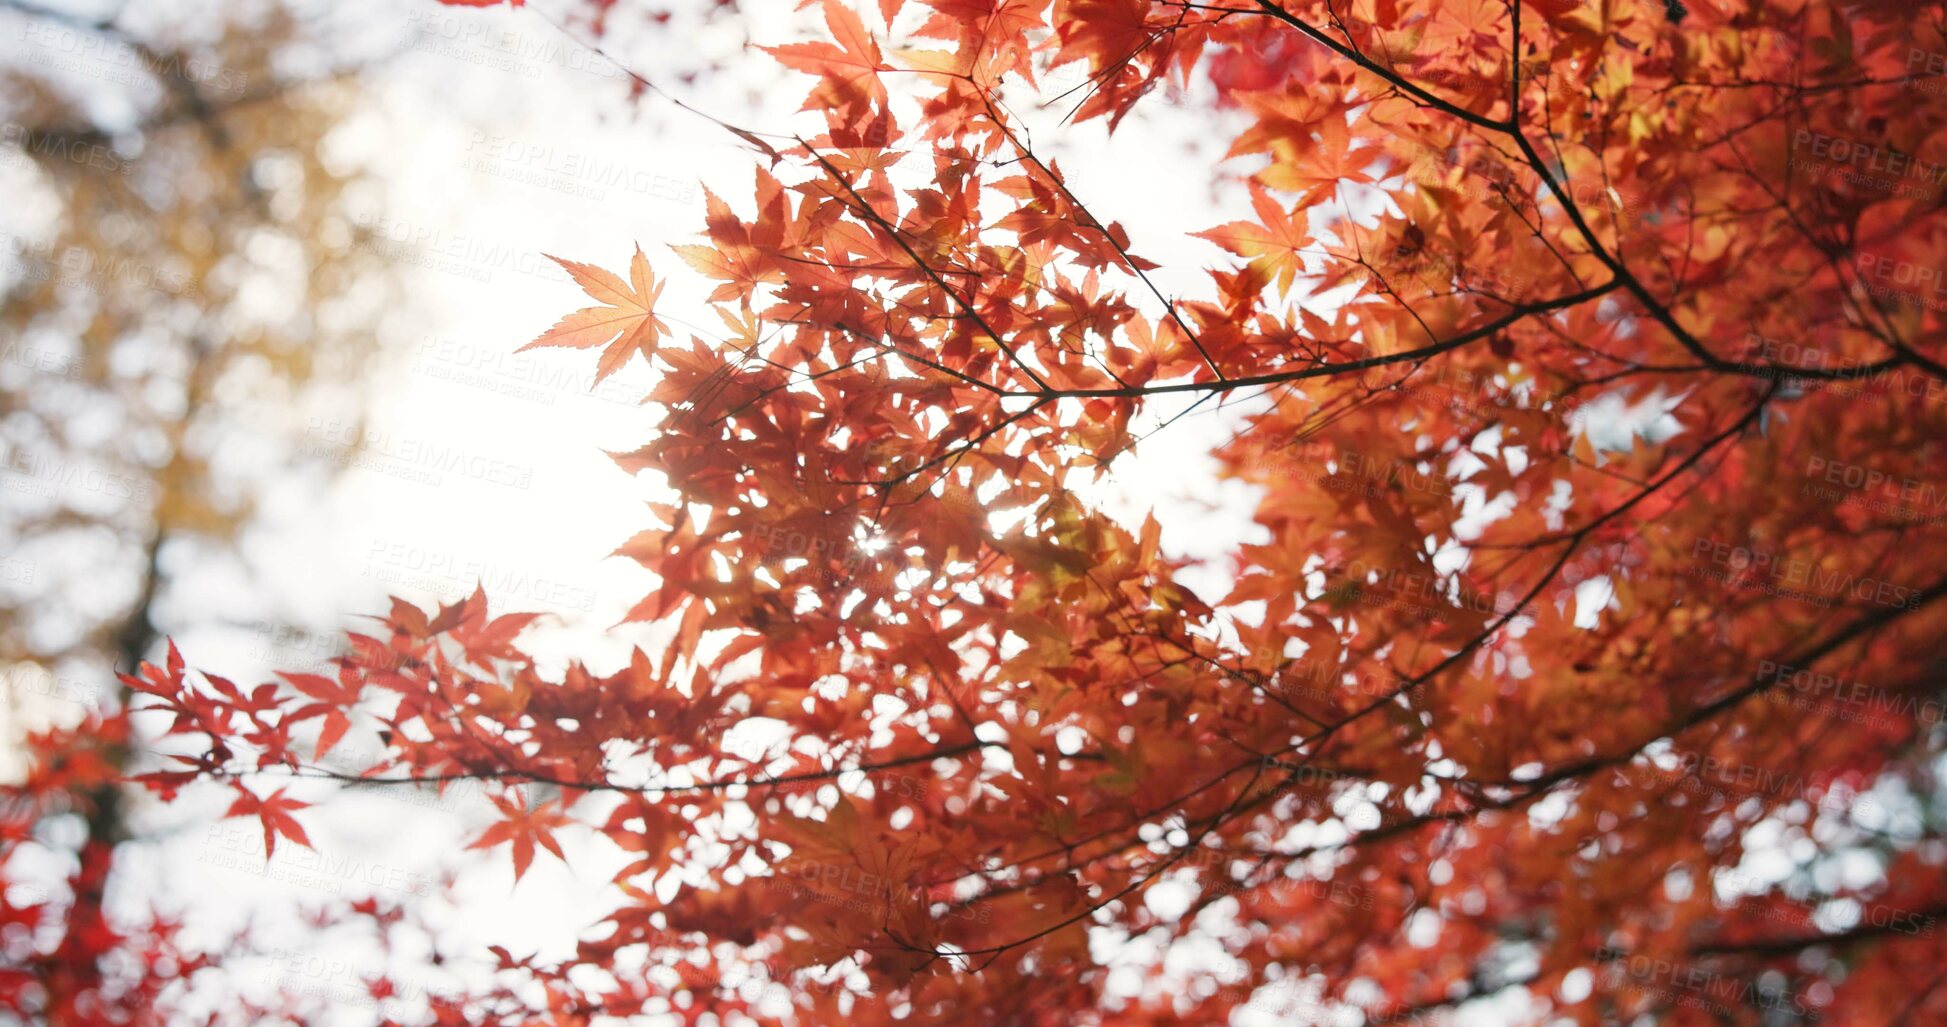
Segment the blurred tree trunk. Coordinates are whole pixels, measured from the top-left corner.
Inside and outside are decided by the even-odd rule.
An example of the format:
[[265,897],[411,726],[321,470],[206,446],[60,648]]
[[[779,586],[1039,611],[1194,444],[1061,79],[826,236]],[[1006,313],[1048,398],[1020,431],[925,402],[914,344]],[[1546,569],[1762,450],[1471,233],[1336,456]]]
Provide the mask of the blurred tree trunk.
[[[353,107],[357,97],[342,71],[297,81],[278,74],[272,60],[292,43],[326,43],[281,6],[238,15],[203,46],[135,35],[115,16],[97,20],[17,0],[0,2],[23,21],[28,59],[0,72],[11,147],[0,191],[25,200],[0,222],[16,260],[0,277],[0,341],[12,366],[0,365],[0,544],[23,568],[28,587],[0,595],[0,669],[8,674],[13,735],[122,710],[128,696],[120,687],[94,687],[153,658],[161,634],[184,631],[198,615],[171,598],[184,579],[219,567],[251,571],[237,541],[260,519],[256,500],[295,469],[322,484],[335,465],[331,441],[306,437],[298,411],[309,397],[350,395],[386,304],[388,267],[360,243],[343,201],[358,172],[325,161],[319,144]],[[28,955],[0,952],[0,967],[40,978],[39,1009],[14,1008],[41,1020],[91,1019],[87,997],[107,989],[101,957],[119,931],[108,893],[116,850],[136,837],[129,794],[96,784],[39,807],[25,838],[0,840],[0,888],[23,882],[12,858],[23,844],[57,848],[39,821],[72,812],[86,829],[53,919],[59,936]],[[31,48],[56,30],[97,38],[103,67],[90,68],[86,57],[38,62]],[[93,751],[120,769],[140,767],[140,739],[103,736]],[[139,113],[127,123],[99,123],[90,117],[106,81]],[[219,446],[249,438],[259,459],[241,462]],[[122,599],[103,601],[103,583],[126,584]],[[110,74],[132,63],[140,76]],[[251,604],[274,609],[274,595]]]

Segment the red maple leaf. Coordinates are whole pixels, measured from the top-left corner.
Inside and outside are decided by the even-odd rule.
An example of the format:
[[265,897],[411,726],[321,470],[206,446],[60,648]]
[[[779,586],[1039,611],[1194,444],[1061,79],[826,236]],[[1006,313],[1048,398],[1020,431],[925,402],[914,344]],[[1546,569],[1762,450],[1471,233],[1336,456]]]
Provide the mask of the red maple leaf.
[[468,848],[481,849],[510,843],[516,882],[520,880],[533,861],[537,844],[565,862],[565,855],[553,835],[554,830],[571,822],[570,818],[551,802],[530,808],[521,801],[493,797],[493,802],[505,819],[487,828]]
[[260,821],[264,831],[267,861],[274,854],[277,835],[282,835],[308,848],[312,846],[304,829],[293,814],[298,810],[306,808],[311,804],[287,798],[285,789],[280,789],[266,797],[259,797],[239,784],[237,788],[239,795],[226,812],[225,817],[256,816]]

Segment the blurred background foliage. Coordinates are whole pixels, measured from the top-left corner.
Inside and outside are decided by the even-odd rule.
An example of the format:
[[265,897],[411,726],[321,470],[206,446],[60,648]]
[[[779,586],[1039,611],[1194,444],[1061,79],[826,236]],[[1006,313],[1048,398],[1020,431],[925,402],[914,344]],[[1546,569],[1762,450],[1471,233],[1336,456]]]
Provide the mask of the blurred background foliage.
[[[313,494],[343,461],[342,438],[308,433],[294,412],[325,398],[333,410],[357,409],[360,373],[381,344],[380,321],[399,290],[387,262],[362,240],[347,207],[368,175],[332,137],[359,101],[359,70],[388,58],[339,43],[320,19],[276,2],[79,13],[8,0],[0,3],[0,35],[10,46],[0,77],[0,369],[0,675],[6,683],[0,777],[15,781],[26,771],[19,744],[28,732],[77,725],[108,765],[135,765],[141,745],[108,725],[122,701],[113,677],[156,655],[159,638],[215,616],[276,617],[283,604],[262,585],[251,543],[281,490]],[[117,846],[132,838],[132,796],[108,786],[75,788],[64,809],[8,809],[8,830],[72,855],[67,866],[47,866],[48,895],[6,897],[10,908],[38,900],[65,911],[39,939],[4,938],[0,964],[14,971],[91,941]],[[104,982],[68,980],[42,966],[51,1011]],[[190,593],[221,596],[220,601],[183,601]]]

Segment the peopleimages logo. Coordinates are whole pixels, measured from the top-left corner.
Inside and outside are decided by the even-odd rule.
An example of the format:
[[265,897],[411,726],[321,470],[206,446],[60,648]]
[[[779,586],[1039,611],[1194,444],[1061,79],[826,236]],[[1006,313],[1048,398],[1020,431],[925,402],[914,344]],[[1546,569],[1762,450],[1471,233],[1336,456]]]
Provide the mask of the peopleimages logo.
[[1947,53],[1910,47],[1906,61],[1907,73],[1906,85],[1918,91],[1936,95],[1947,93]]
[[520,399],[552,406],[562,393],[630,407],[639,406],[650,387],[625,371],[597,381],[593,370],[532,353],[517,353],[505,344],[473,344],[451,339],[435,339],[421,343],[412,369],[415,374]]
[[36,373],[78,382],[84,377],[84,370],[78,357],[67,353],[36,346],[16,338],[0,344],[0,363],[12,364]]
[[[888,876],[872,873],[859,866],[788,857],[776,867],[781,873],[771,879],[772,884],[803,900],[831,903],[874,915],[880,914],[901,897],[909,896],[913,902],[927,901],[925,895],[909,893],[906,886]],[[987,923],[994,913],[990,903],[967,904],[947,902],[939,915],[944,918],[959,919]]]
[[[422,1001],[440,994],[436,989],[423,982],[404,980],[353,961],[303,949],[274,950],[268,954],[274,961],[272,975],[279,990],[287,996],[307,996],[324,999],[333,1005],[377,1009],[382,1001],[407,1002]],[[387,986],[381,991],[374,991],[372,983],[383,979]]]
[[12,148],[41,158],[126,176],[135,166],[110,147],[100,143],[84,142],[59,133],[36,132],[21,124],[9,122],[0,125],[0,147]]
[[537,142],[475,130],[470,136],[466,149],[473,156],[469,163],[471,169],[597,199],[605,198],[608,187],[685,203],[696,198],[696,185],[623,162]]
[[56,674],[32,662],[16,663],[0,674],[0,689],[10,700],[29,695],[85,706],[92,706],[101,703],[107,694],[99,681],[87,681]]
[[373,539],[367,549],[365,575],[388,584],[421,588],[434,594],[467,593],[477,585],[498,596],[528,599],[561,609],[591,612],[598,598],[592,588],[578,586],[550,577],[403,542]]
[[247,82],[242,73],[209,60],[180,54],[149,52],[100,31],[78,28],[52,20],[34,20],[23,27],[22,38],[45,52],[130,72],[132,76],[152,76],[161,81],[177,80],[195,84],[200,91],[234,97],[243,93]]
[[1947,709],[1940,700],[1893,693],[1860,681],[1825,672],[1763,660],[1759,665],[1759,679],[1771,682],[1780,690],[1773,694],[1782,697],[1791,695],[1813,702],[1859,708],[1865,716],[1884,715],[1915,719],[1924,724],[1940,724]]
[[463,17],[427,5],[426,9],[414,8],[406,17],[407,26],[414,34],[412,45],[416,49],[450,59],[531,78],[542,78],[541,64],[616,80],[627,79],[629,74],[596,51],[567,41],[558,34],[538,35],[494,27],[478,19]]
[[104,256],[78,245],[64,245],[57,250],[52,242],[5,235],[0,257],[13,272],[29,282],[56,281],[92,289],[124,286],[184,298],[194,293],[194,286],[187,274],[179,268],[112,254]]
[[344,450],[338,453],[319,445],[308,445],[305,450],[311,455],[336,459],[340,464],[391,473],[437,485],[446,473],[503,486],[525,489],[532,483],[533,467],[516,464],[437,441],[397,435],[323,417],[313,417],[308,424],[307,435]]
[[1327,442],[1301,442],[1278,451],[1277,455],[1287,456],[1289,466],[1271,465],[1276,473],[1287,478],[1312,483],[1329,490],[1377,496],[1387,491],[1402,490],[1451,497],[1455,483],[1435,472],[1419,470],[1414,460],[1383,454],[1368,454]]
[[1794,151],[1809,150],[1812,156],[1863,172],[1889,176],[1894,180],[1913,180],[1937,187],[1947,182],[1947,166],[1923,160],[1894,148],[1856,142],[1841,136],[1835,136],[1800,128],[1794,134],[1792,147]]
[[1491,594],[1461,587],[1454,577],[1433,572],[1371,563],[1355,559],[1349,563],[1339,585],[1328,588],[1321,597],[1341,602],[1368,602],[1384,606],[1400,605],[1428,609],[1462,609],[1485,615],[1509,615],[1520,605],[1517,596],[1507,590]]
[[1919,479],[1899,476],[1858,464],[1815,455],[1809,458],[1805,472],[1809,480],[1800,492],[1843,504],[1859,504],[1874,512],[1893,514],[1911,522],[1930,523],[1947,520],[1947,489]]
[[539,251],[487,238],[375,215],[358,215],[353,221],[364,237],[360,248],[397,261],[482,282],[492,281],[496,272],[503,270],[563,283],[571,281],[566,272]]
[[1765,1010],[1788,1014],[1803,1020],[1818,1019],[1818,1011],[1807,1007],[1789,989],[1768,990],[1751,981],[1723,975],[1710,969],[1640,954],[1632,954],[1613,948],[1604,948],[1596,953],[1597,963],[1605,965],[1606,986],[1614,988],[1628,978],[1639,985],[1665,989],[1683,1005],[1700,1005],[1706,1010],[1727,1013],[1732,1009]]
[[29,452],[16,449],[0,460],[0,485],[12,490],[51,498],[62,489],[76,489],[121,500],[147,501],[151,483],[136,477],[103,470],[47,453]]
[[1820,477],[1828,483],[1868,491],[1882,492],[1890,498],[1896,497],[1903,502],[1923,502],[1929,505],[1947,506],[1947,492],[1937,486],[1914,478],[1896,477],[1879,470],[1854,463],[1832,460],[1819,456],[1811,456],[1805,472],[1808,476]]
[[200,862],[290,885],[339,894],[347,883],[414,895],[429,895],[435,882],[431,875],[396,866],[348,856],[335,855],[307,846],[287,844],[267,854],[263,833],[252,825],[225,823],[213,825],[208,829]]
[[1870,254],[1860,254],[1855,263],[1866,291],[1875,296],[1902,301],[1935,309],[1947,309],[1947,277],[1939,267]]
[[[1797,598],[1822,606],[1830,606],[1839,596],[1896,608],[1904,608],[1918,596],[1915,589],[1885,580],[1825,568],[1811,561],[1730,544],[1703,537],[1693,544],[1693,557],[1708,554],[1710,567],[1704,569],[1707,575],[1736,588],[1754,588],[1787,598]],[[1811,592],[1796,591],[1796,586],[1810,586]]]
[[1770,376],[1785,378],[1803,371],[1819,372],[1828,371],[1848,373],[1848,377],[1828,380],[1797,379],[1798,390],[1828,392],[1848,397],[1895,392],[1932,401],[1947,398],[1947,383],[1925,372],[1915,372],[1902,365],[1876,366],[1880,361],[1854,357],[1833,358],[1824,349],[1788,340],[1779,340],[1751,332],[1746,334],[1746,360],[1771,365]]

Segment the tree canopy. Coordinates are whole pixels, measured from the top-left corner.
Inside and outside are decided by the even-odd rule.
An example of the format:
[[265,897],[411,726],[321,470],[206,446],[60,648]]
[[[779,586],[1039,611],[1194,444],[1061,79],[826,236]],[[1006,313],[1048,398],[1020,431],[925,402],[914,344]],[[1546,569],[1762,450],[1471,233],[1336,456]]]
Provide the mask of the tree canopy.
[[[178,651],[126,680],[142,697],[118,717],[178,756],[138,781],[158,794],[222,787],[272,850],[307,843],[295,778],[405,789],[481,782],[504,816],[474,843],[508,856],[517,877],[585,834],[624,854],[611,912],[567,960],[496,948],[492,985],[381,1013],[406,1022],[576,1024],[665,1012],[686,1023],[1174,1024],[1433,1020],[1466,1001],[1525,989],[1533,1022],[1900,1023],[1945,1018],[1941,650],[1947,521],[1944,302],[1947,21],[1937,4],[1172,0],[822,0],[823,34],[766,51],[802,77],[817,133],[724,123],[753,153],[749,192],[709,196],[697,242],[559,260],[589,299],[530,345],[589,349],[603,376],[639,358],[654,367],[654,431],[616,462],[674,490],[617,549],[657,578],[628,618],[664,626],[668,643],[621,666],[544,669],[520,644],[532,614],[492,615],[488,594],[428,611],[402,601],[335,668],[251,686],[196,672]],[[1248,199],[1249,216],[1208,227],[1203,286],[1174,295],[1131,235],[1037,150],[1005,94],[1070,71],[1072,119],[1121,123],[1163,94],[1203,107],[1228,146],[1211,175]],[[1253,532],[1225,542],[1221,589],[1193,588],[1155,520],[1116,519],[1084,495],[1178,413],[1221,408],[1234,429],[1212,453],[1222,478],[1254,487]],[[674,331],[656,308],[673,276],[708,280],[722,336]],[[92,771],[52,735],[23,797],[50,802]],[[383,740],[370,764],[346,771],[322,760],[355,726]],[[346,908],[380,933],[413,930],[412,911],[366,898]],[[753,749],[732,728],[768,724],[773,741]],[[681,103],[645,72],[637,90]]]

